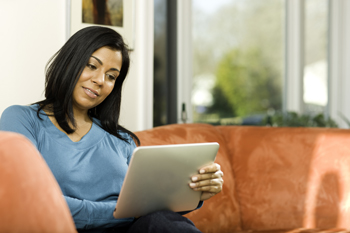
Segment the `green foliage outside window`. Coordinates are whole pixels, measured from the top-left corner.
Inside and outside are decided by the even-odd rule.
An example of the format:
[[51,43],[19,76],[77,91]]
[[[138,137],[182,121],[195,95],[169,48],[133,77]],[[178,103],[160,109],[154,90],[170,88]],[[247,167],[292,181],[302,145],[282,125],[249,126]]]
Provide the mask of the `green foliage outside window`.
[[269,109],[281,109],[281,91],[278,74],[268,62],[264,62],[263,56],[260,50],[256,49],[252,49],[244,53],[242,50],[232,50],[225,55],[219,63],[216,75],[217,79],[214,89],[214,102],[213,107],[225,103],[225,105],[230,106],[229,110],[232,115],[243,117],[255,112],[256,113],[265,113]]
[[333,119],[325,117],[324,114],[310,115],[312,114],[299,114],[295,112],[288,112],[284,113],[281,112],[274,114],[271,116],[269,115],[264,118],[262,122],[262,125],[267,125],[283,127],[322,127],[337,128],[338,126],[337,124]]

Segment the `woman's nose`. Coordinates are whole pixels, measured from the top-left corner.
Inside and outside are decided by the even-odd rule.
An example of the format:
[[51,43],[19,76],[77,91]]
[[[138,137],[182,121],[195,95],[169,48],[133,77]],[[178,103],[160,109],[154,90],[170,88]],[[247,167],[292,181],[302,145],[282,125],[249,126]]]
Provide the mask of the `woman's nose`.
[[92,81],[98,85],[102,85],[104,81],[105,77],[105,74],[104,73],[101,73],[97,74],[92,77]]

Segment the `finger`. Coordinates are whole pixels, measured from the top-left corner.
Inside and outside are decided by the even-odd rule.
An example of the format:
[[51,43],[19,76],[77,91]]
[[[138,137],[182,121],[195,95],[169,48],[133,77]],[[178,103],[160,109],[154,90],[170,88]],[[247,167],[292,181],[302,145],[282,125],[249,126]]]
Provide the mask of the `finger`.
[[223,173],[222,171],[218,171],[214,173],[209,173],[200,175],[196,175],[191,177],[191,180],[194,182],[202,180],[206,180],[211,179],[219,178],[223,177]]
[[199,187],[192,189],[195,191],[201,191],[206,192],[215,193],[215,194],[220,192],[222,189],[221,185],[217,185],[219,186],[205,186]]
[[220,179],[211,179],[189,184],[191,188],[196,188],[204,186],[219,186],[223,184],[223,179],[219,178]]
[[199,173],[201,174],[208,173],[212,173],[218,171],[222,170],[221,169],[221,166],[219,164],[215,163],[213,163],[213,164],[205,166],[199,169]]

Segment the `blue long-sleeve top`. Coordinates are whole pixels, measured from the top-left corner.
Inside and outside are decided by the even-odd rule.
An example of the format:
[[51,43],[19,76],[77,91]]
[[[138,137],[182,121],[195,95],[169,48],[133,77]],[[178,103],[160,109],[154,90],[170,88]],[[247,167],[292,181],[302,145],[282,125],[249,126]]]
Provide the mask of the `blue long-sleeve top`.
[[128,139],[128,143],[110,134],[101,128],[97,119],[93,119],[93,123],[91,129],[80,141],[76,142],[71,141],[69,137],[58,129],[42,110],[40,115],[42,119],[41,121],[37,116],[38,105],[24,106],[15,105],[7,108],[3,113],[0,119],[0,130],[16,132],[25,135],[37,148],[46,161],[57,181],[63,193],[72,214],[77,229],[99,229],[111,227],[123,226],[132,222],[134,218],[122,219],[114,219],[113,213],[129,163],[132,153],[136,146],[130,135],[124,134],[122,135]]

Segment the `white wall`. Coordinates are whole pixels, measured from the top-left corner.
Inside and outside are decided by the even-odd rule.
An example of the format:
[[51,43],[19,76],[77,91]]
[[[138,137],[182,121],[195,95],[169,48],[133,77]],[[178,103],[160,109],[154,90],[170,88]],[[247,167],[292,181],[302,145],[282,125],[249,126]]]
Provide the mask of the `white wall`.
[[[0,10],[0,66],[1,70],[0,83],[0,115],[6,107],[15,104],[26,105],[43,99],[45,66],[49,58],[66,42],[67,18],[67,0],[0,0],[1,5]],[[135,48],[131,55],[132,62],[130,71],[125,85],[122,106],[121,124],[134,132],[152,127],[152,111],[153,105],[152,101],[153,73],[153,0],[135,0]]]
[[1,72],[0,81],[0,114],[8,105],[19,104],[28,104],[42,99],[44,87],[44,72],[45,66],[48,60],[60,47],[65,41],[65,5],[63,1],[31,0],[33,1],[19,0],[13,0],[11,1],[1,0],[0,15],[0,52],[1,50],[0,63]]
[[134,49],[131,54],[131,62],[129,74],[124,85],[121,110],[122,113],[120,123],[132,131],[137,131],[153,128],[153,64],[154,54],[153,50],[154,44],[154,5],[153,0],[135,0],[136,4],[135,5],[135,44]]

